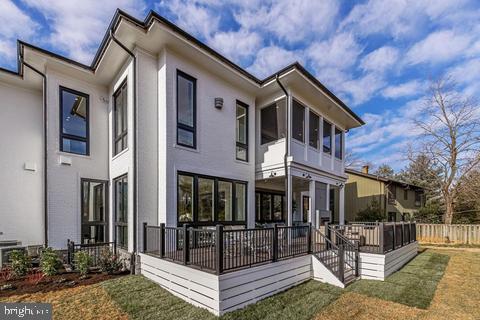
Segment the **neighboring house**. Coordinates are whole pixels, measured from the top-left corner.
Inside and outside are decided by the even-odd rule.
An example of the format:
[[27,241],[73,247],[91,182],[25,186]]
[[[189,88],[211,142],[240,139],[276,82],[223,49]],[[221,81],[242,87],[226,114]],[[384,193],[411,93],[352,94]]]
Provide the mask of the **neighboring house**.
[[407,221],[414,217],[414,213],[418,211],[425,203],[423,188],[418,186],[406,183],[393,179],[368,173],[368,166],[364,166],[361,172],[350,169],[345,170],[347,174],[348,178],[345,188],[345,219],[348,221],[355,221],[357,212],[364,210],[374,202],[379,205],[384,215],[384,221]]
[[[362,269],[356,256],[342,260],[335,249],[341,238],[327,246],[326,236],[308,223],[318,227],[331,219],[332,205],[338,213],[338,221],[343,224],[346,175],[344,167],[345,132],[365,124],[360,118],[297,62],[264,79],[260,80],[154,12],[141,22],[118,9],[91,65],[85,65],[24,42],[18,41],[19,72],[0,70],[0,186],[1,240],[20,240],[23,245],[42,244],[61,249],[67,247],[67,239],[90,244],[112,241],[142,273],[183,298],[219,314],[250,303],[313,277],[329,282],[345,283],[345,275]],[[415,239],[406,237],[399,247],[375,243],[379,255],[415,253]],[[219,303],[219,283],[223,281],[246,284]],[[248,231],[239,230],[277,222],[287,227]],[[253,290],[253,277],[265,277],[262,290]],[[382,279],[387,273],[387,260],[373,276]],[[271,265],[242,270],[241,280],[236,267],[248,267],[271,261]],[[181,266],[165,260],[165,256],[188,266]],[[156,246],[158,255],[150,255],[150,245]],[[195,263],[204,271],[188,268]],[[217,275],[210,274],[214,261]],[[353,241],[344,245],[354,251]],[[319,253],[312,263],[311,253]],[[237,258],[239,252],[249,258]],[[208,281],[199,286],[194,281]]]

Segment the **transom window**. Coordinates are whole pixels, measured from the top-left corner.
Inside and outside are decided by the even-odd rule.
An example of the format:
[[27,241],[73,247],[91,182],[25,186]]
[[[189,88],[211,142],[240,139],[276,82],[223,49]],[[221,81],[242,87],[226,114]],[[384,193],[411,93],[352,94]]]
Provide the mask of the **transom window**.
[[87,179],[81,179],[81,243],[85,244],[92,243],[100,243],[108,241],[108,211],[106,206],[107,192],[108,185],[106,181],[93,180]]
[[343,157],[343,138],[342,131],[336,128],[335,129],[335,157],[338,159],[342,159]]
[[237,100],[236,107],[236,159],[244,161],[248,161],[248,105],[245,104]]
[[319,148],[319,116],[316,114],[310,111],[309,114],[309,145],[314,148],[317,149]]
[[83,155],[89,155],[89,95],[68,88],[60,87],[60,151]]
[[245,224],[246,218],[247,186],[246,182],[208,176],[198,175],[190,173],[180,172],[177,177],[177,216],[179,225],[186,223],[197,225],[213,225],[217,223],[232,224]]
[[332,142],[331,130],[332,126],[330,123],[324,120],[323,125],[323,152],[328,153],[326,154],[331,154]]
[[177,71],[177,144],[191,148],[196,148],[196,79],[178,70]]
[[113,155],[116,155],[127,148],[128,144],[128,117],[127,113],[128,111],[127,80],[125,79],[121,86],[117,90],[114,94],[114,118],[113,125],[114,135],[113,133],[114,141],[113,140],[114,147],[114,151]]
[[115,229],[115,239],[117,246],[123,248],[128,249],[128,179],[127,175],[125,175],[114,179],[114,197]]
[[293,100],[292,111],[292,137],[297,140],[303,143],[305,139],[304,140],[305,122],[305,107],[295,100]]

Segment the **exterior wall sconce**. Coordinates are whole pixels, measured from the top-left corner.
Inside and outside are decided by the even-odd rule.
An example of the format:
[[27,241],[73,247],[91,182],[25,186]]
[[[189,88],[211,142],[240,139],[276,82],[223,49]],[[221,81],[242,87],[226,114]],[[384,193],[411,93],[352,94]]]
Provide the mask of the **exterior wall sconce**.
[[276,172],[272,171],[269,176],[271,178],[275,177],[276,176]]
[[311,175],[307,173],[303,173],[302,176],[307,179],[311,179],[312,178]]
[[216,97],[214,100],[214,102],[215,108],[220,109],[224,108],[223,107],[223,102],[224,104],[223,98],[220,97]]

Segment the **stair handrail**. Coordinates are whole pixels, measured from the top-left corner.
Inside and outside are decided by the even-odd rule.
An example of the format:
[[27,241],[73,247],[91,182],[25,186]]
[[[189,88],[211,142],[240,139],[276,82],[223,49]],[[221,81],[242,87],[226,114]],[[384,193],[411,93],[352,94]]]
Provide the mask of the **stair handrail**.
[[355,271],[356,276],[358,276],[358,271],[359,249],[358,245],[359,245],[357,241],[351,240],[346,237],[342,234],[339,231],[336,226],[328,225],[326,227],[329,232],[334,234],[335,238],[341,240],[341,246],[343,250],[346,257],[347,257],[344,262],[347,265]]

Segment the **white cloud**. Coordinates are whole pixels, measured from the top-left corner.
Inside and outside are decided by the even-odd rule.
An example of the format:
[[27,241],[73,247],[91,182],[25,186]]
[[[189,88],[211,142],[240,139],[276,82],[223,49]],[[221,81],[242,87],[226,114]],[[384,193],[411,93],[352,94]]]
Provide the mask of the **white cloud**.
[[393,47],[389,46],[383,46],[371,52],[364,57],[361,61],[360,66],[363,70],[367,71],[378,72],[384,72],[389,68],[396,64],[399,58],[399,50]]
[[117,8],[121,8],[131,14],[138,16],[143,16],[143,12],[145,8],[143,1],[127,0],[121,0],[117,1],[111,0],[99,2],[94,0],[85,0],[80,4],[73,1],[51,0],[24,0],[27,5],[40,11],[49,23],[52,32],[47,40],[56,50],[60,50],[64,52],[72,58],[85,63],[90,63],[94,55],[112,17]]
[[352,100],[353,105],[358,105],[363,103],[371,99],[378,91],[380,89],[385,86],[385,81],[382,77],[374,73],[370,73],[366,75],[359,78],[347,81],[342,83],[340,90],[347,93],[352,96],[353,102]]
[[284,41],[292,43],[303,41],[311,36],[318,37],[331,30],[339,9],[339,5],[336,0],[324,0],[320,1],[300,0],[293,2],[289,0],[270,1],[261,2],[254,6],[250,5],[242,5],[235,14],[235,18],[240,25],[247,29],[260,29],[274,34]]
[[387,87],[382,91],[382,95],[387,98],[394,99],[416,95],[423,94],[425,93],[425,84],[417,80],[413,80],[397,85],[392,85]]
[[262,39],[258,33],[254,32],[250,32],[244,29],[240,29],[239,31],[221,32],[215,33],[214,36],[207,41],[213,47],[229,58],[235,61],[238,61],[244,58],[254,56],[260,48],[262,43]]
[[261,78],[268,76],[282,68],[298,60],[302,57],[300,52],[290,51],[284,49],[276,46],[270,46],[261,49],[257,52],[255,60],[251,66],[246,68],[251,72],[258,77]]
[[449,61],[463,54],[469,46],[471,42],[471,36],[456,33],[451,30],[440,30],[442,31],[437,31],[430,34],[424,39],[418,42],[411,47],[406,54],[406,62],[410,64],[427,63],[435,63]]
[[14,60],[16,57],[17,51],[13,41],[9,41],[1,40],[0,38],[0,57],[2,57],[2,56],[7,60]]
[[469,83],[475,81],[480,81],[480,59],[476,58],[476,59],[467,60],[455,66],[448,70],[448,73],[456,83]]

